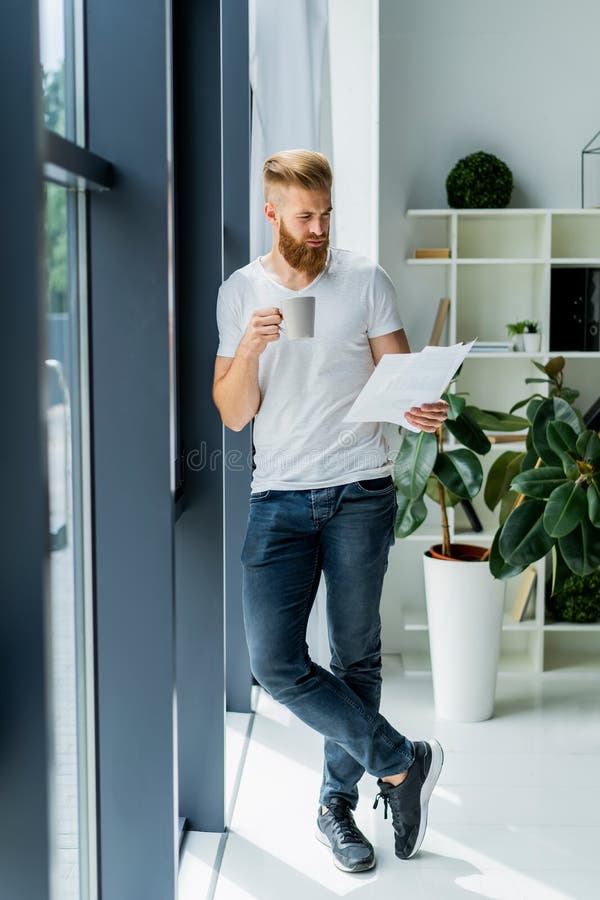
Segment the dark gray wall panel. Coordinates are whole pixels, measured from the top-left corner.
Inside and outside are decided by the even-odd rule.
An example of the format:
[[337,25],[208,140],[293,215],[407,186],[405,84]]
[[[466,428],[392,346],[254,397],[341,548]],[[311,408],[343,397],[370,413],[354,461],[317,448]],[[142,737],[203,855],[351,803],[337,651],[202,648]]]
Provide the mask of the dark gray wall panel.
[[[223,198],[224,224],[224,278],[249,261],[250,135],[250,99],[248,57],[248,0],[230,0],[223,8]],[[223,428],[225,470],[224,476],[226,637],[226,693],[228,711],[250,712],[250,692],[252,680],[243,623],[241,599],[242,573],[240,557],[247,521],[251,473],[251,424],[240,433]]]
[[41,100],[40,96],[37,3],[10,0],[2,5],[0,36],[0,93],[4,126],[0,152],[3,227],[0,249],[2,329],[0,333],[0,381],[3,397],[0,448],[0,495],[3,501],[0,528],[0,723],[0,899],[5,900],[45,900],[49,897],[48,874],[47,716],[45,674],[45,606],[47,601],[48,529],[45,411],[45,299],[41,278],[42,201],[41,164]]
[[112,192],[90,196],[90,268],[94,481],[95,571],[98,669],[97,673],[100,865],[102,900],[164,900],[174,895],[178,846],[174,778],[174,564],[171,468],[167,219],[165,0],[87,0],[87,24],[90,149],[114,162],[116,177]]
[[217,290],[222,278],[220,2],[183,0],[174,8],[174,62],[177,280],[180,323],[181,429],[185,460],[184,510],[176,523],[177,646],[178,739],[179,749],[179,810],[192,830],[222,831],[224,827],[224,762],[225,700],[222,424],[212,400],[213,367],[218,337],[214,312]]

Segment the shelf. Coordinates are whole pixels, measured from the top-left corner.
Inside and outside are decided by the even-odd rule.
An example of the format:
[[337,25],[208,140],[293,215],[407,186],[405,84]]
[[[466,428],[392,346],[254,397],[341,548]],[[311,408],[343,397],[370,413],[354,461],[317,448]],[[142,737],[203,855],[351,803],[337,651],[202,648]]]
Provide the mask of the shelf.
[[[544,626],[544,671],[578,675],[587,674],[600,675],[600,640],[598,628],[572,626],[567,629]],[[587,631],[587,638],[582,638],[583,631]]]
[[555,209],[549,210],[554,217],[569,216],[596,216],[600,213],[600,209],[596,208],[577,208],[571,209],[567,208],[563,209]]
[[574,351],[552,350],[544,355],[553,356],[560,355],[566,358],[577,359],[584,359],[588,358],[593,359],[600,359],[600,351]]
[[500,674],[517,674],[535,672],[535,666],[529,653],[515,653],[503,654],[501,651],[498,670]]
[[470,360],[482,358],[501,358],[524,359],[536,359],[549,355],[543,351],[534,352],[516,351],[472,351],[466,356],[465,360]]
[[590,216],[584,217],[580,214],[565,214],[553,217],[550,256],[553,261],[564,261],[567,265],[586,260],[597,260],[600,243],[600,218],[597,211]]
[[555,350],[533,352],[517,351],[482,351],[470,352],[465,359],[470,361],[474,359],[481,358],[487,359],[492,358],[533,359],[538,359],[548,357],[548,359],[554,356],[561,355],[567,358],[587,359],[585,358],[596,359],[600,358],[600,351],[565,351],[559,349]]
[[[532,258],[519,257],[513,258],[485,258],[481,257],[467,258],[458,258],[454,260],[450,258],[441,258],[417,259],[410,257],[405,260],[408,265],[413,266],[448,265],[455,261],[458,265],[469,265],[473,266],[482,265],[547,265],[550,260],[538,257]],[[593,261],[581,260],[575,260],[582,265],[590,265]]]
[[[584,624],[565,622],[553,622],[544,624],[544,631],[551,632],[563,632],[567,633],[588,632],[600,632],[600,622]],[[600,652],[599,654],[599,666],[600,664]]]
[[600,208],[556,208],[517,208],[463,209],[452,208],[442,209],[408,209],[405,214],[409,217],[439,217],[455,215],[459,217],[468,216],[493,217],[520,216],[541,217],[549,214],[554,217],[573,216],[600,216]]
[[[434,210],[422,209],[410,209],[405,212],[408,217],[438,217],[456,215],[459,217],[490,217],[519,216],[540,217],[544,216],[550,211],[544,208],[528,209],[515,208],[489,209],[438,209]],[[561,212],[572,214],[570,210],[561,210]],[[574,210],[575,214],[583,210]],[[590,210],[587,212],[594,212]]]
[[495,258],[483,257],[459,258],[455,259],[458,265],[548,265],[548,259],[537,257]]
[[572,266],[589,266],[600,267],[600,259],[596,258],[562,257],[564,258],[551,258],[550,261],[551,265]]
[[[544,340],[546,315],[546,300],[548,293],[549,270],[547,266],[535,264],[495,265],[493,261],[477,260],[477,265],[457,265],[452,271],[456,273],[456,288],[450,299],[455,301],[456,339],[471,339],[476,336],[482,342],[489,340],[508,340],[506,325],[510,322],[526,319],[542,322],[542,335]],[[513,349],[487,351],[495,354],[499,352],[517,355]],[[474,358],[476,354],[470,353],[467,358]],[[519,355],[525,356],[525,351],[518,351]]]
[[413,266],[448,266],[451,264],[452,260],[448,258],[442,258],[420,259],[409,258],[405,260],[407,264]]
[[[581,392],[576,404],[584,411],[597,399],[600,351],[549,349],[552,272],[558,267],[600,268],[600,209],[477,209],[464,210],[448,209],[407,210],[406,240],[401,253],[408,257],[419,247],[449,247],[452,257],[440,259],[407,259],[406,277],[415,287],[415,303],[428,309],[432,322],[439,296],[451,298],[445,336],[449,345],[477,337],[481,343],[507,341],[506,323],[528,318],[541,323],[542,349],[534,352],[488,349],[469,353],[451,390],[466,394],[466,402],[484,409],[507,410],[515,403],[537,392],[547,397],[550,385],[524,383],[526,378],[538,376],[533,363],[545,363],[557,355],[566,357],[565,383]],[[550,562],[546,556],[535,564],[539,574],[534,596],[529,599],[531,617],[517,623],[510,614],[520,585],[518,577],[507,582],[499,670],[503,674],[534,673],[600,676],[600,622],[589,625],[544,621],[544,592]],[[421,530],[405,539],[397,539],[386,578],[385,601],[386,615],[395,616],[391,644],[402,652],[405,672],[430,674],[430,655],[424,580],[420,556],[429,546],[442,542],[438,515],[429,514]],[[448,511],[452,541],[489,547],[496,532],[498,510],[488,511],[481,492],[472,502],[485,530],[474,533],[460,504]],[[522,453],[527,449],[521,432],[508,433],[506,442],[490,444],[492,451],[480,458],[485,472],[506,451]],[[444,446],[449,450],[463,446],[448,435]],[[401,610],[399,597],[407,607]]]
[[452,215],[455,210],[449,209],[444,210],[440,209],[441,210],[407,210],[406,214],[408,217],[437,218],[446,218]]
[[[405,631],[428,631],[428,625],[426,609],[419,609],[408,607],[402,609]],[[537,624],[534,619],[526,620],[522,622],[516,622],[509,611],[506,611],[503,617],[502,630],[514,632],[533,632],[537,630]]]
[[600,666],[599,655],[587,654],[583,657],[573,652],[559,652],[553,651],[545,654],[544,670],[544,674],[554,674],[579,676],[586,675],[600,677]]
[[535,632],[539,629],[535,619],[527,619],[521,622],[517,622],[512,616],[510,612],[506,611],[504,615],[503,620],[503,631],[519,632],[526,632],[524,631]]

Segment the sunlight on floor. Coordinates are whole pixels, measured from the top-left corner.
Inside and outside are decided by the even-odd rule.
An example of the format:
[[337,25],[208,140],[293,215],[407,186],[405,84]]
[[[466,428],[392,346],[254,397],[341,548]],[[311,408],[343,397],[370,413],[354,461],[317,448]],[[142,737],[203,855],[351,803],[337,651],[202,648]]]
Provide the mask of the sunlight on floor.
[[[209,894],[201,892],[218,860],[217,845],[199,852],[181,873],[189,889],[179,900],[333,900],[344,897],[379,900],[410,896],[411,900],[466,900],[469,896],[490,900],[596,900],[600,875],[600,795],[598,682],[549,679],[544,682],[506,679],[499,683],[497,716],[479,727],[436,722],[432,715],[431,683],[425,678],[406,678],[389,666],[384,681],[384,702],[389,720],[401,723],[408,735],[436,735],[443,744],[447,758],[429,807],[430,824],[420,853],[410,862],[395,858],[391,822],[372,809],[377,780],[367,775],[361,780],[356,822],[376,846],[377,866],[370,872],[352,875],[335,869],[329,850],[315,839],[314,832],[322,762],[322,737],[306,727],[262,690],[256,697],[256,715],[218,877],[215,870]],[[244,722],[240,717],[233,742],[238,757]]]
[[[494,900],[514,900],[518,897],[537,898],[541,900],[578,900],[574,895],[556,891],[547,885],[494,859],[465,844],[461,844],[442,832],[430,828],[427,833],[429,851],[447,859],[460,860],[479,869],[479,873],[455,878],[455,884],[482,897]],[[506,889],[502,889],[502,882],[506,877]]]
[[460,806],[462,802],[460,797],[454,792],[448,789],[438,785],[436,788],[436,795],[440,798],[456,806]]

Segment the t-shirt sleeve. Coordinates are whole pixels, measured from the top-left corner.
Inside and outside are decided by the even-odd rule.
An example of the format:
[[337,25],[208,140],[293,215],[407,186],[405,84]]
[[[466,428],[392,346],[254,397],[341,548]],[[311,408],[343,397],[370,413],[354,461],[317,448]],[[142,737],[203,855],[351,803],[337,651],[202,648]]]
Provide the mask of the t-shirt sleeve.
[[367,296],[367,336],[373,338],[405,328],[399,309],[397,293],[390,278],[382,267],[376,266],[373,273]]
[[223,290],[223,285],[218,290],[216,313],[219,338],[217,355],[227,357],[234,357],[239,343],[243,334],[241,326],[239,307],[232,292]]

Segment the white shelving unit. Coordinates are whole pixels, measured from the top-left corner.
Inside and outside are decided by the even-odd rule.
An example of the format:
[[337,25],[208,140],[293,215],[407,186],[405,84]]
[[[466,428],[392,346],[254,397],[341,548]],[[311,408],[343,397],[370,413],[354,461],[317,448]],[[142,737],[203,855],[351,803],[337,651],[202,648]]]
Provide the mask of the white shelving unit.
[[[433,292],[431,309],[443,295],[450,298],[450,310],[443,342],[506,339],[506,323],[527,318],[541,322],[541,348],[539,353],[513,352],[472,353],[465,361],[454,389],[470,392],[467,401],[483,408],[508,410],[514,403],[546,385],[525,385],[525,378],[540,375],[530,361],[544,362],[561,353],[567,360],[564,383],[581,391],[577,404],[584,412],[600,394],[600,352],[567,352],[549,348],[550,288],[552,266],[600,266],[600,210],[503,209],[499,210],[408,210],[409,233],[406,264],[416,270],[429,269],[427,284]],[[501,652],[500,672],[600,673],[600,625],[578,625],[545,622],[545,593],[550,564],[550,557],[534,563],[538,573],[532,617],[518,624],[510,615],[519,578],[508,580]],[[429,546],[441,540],[439,507],[431,502],[427,520],[416,533],[392,547],[383,595],[382,613],[388,630],[388,617],[393,623],[385,650],[400,650],[407,672],[426,672],[430,669],[425,600],[421,556]],[[450,511],[451,539],[489,546],[497,526],[497,515],[488,511],[481,494],[472,501],[485,530],[473,533],[460,507]],[[450,247],[450,259],[413,259],[416,247]],[[482,461],[485,473],[500,452],[510,449],[524,449],[524,442],[496,443]]]

